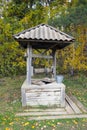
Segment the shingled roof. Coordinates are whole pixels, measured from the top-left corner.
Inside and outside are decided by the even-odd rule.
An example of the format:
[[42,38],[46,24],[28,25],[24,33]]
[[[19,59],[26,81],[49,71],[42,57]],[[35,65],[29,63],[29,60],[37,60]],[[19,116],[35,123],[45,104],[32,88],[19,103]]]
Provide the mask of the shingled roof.
[[31,43],[33,48],[41,49],[45,49],[49,48],[54,47],[57,49],[59,49],[63,48],[68,45],[74,41],[74,38],[65,33],[60,31],[53,27],[46,24],[42,24],[38,25],[29,29],[23,31],[15,35],[14,36],[14,37],[21,45],[22,46],[26,48],[27,47],[27,43],[31,42],[29,43]]

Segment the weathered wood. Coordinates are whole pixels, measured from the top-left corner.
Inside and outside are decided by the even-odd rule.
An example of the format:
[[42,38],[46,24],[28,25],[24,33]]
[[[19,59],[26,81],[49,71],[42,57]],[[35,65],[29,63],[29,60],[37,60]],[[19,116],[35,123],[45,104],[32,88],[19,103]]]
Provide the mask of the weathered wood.
[[54,108],[50,107],[52,108],[43,107],[41,108],[30,108],[32,109],[28,108],[30,109],[25,109],[24,112],[53,112],[51,111],[60,112],[65,111],[65,109],[63,108]]
[[72,119],[76,118],[74,119],[79,118],[87,118],[87,114],[83,114],[79,115],[78,114],[76,115],[61,115],[57,116],[59,115],[55,116],[40,116],[36,117],[38,116],[31,117],[30,116],[28,120],[51,120],[55,119],[53,120],[58,119]]
[[66,104],[65,109],[67,112],[67,114],[75,114],[75,113],[66,100]]
[[62,101],[61,107],[65,107],[65,86],[64,86],[62,87],[61,88],[61,94],[60,92],[61,96],[60,94],[61,103]]
[[73,102],[75,102],[77,106],[81,109],[82,112],[86,113],[87,112],[87,108],[84,107],[82,103],[78,100],[77,99],[75,96],[71,95],[70,94],[70,98],[71,98]]
[[[44,78],[42,79],[43,78],[39,79],[38,80],[36,79],[32,79],[32,84],[39,85],[45,85],[47,83],[51,83],[55,82],[55,79],[51,78],[52,79],[48,78]],[[51,71],[51,70],[50,69],[50,71]]]
[[76,105],[69,97],[70,96],[66,95],[65,94],[66,100],[69,104],[75,113],[78,114],[83,113],[81,111]]
[[58,92],[59,94],[61,90],[61,88],[56,89],[58,88],[54,89],[56,88],[51,89],[47,88],[39,88],[41,89],[35,88],[37,89],[26,89],[25,91],[26,93],[30,93],[34,94],[37,93],[43,93],[43,91],[46,92],[51,92],[49,93],[54,92],[55,92],[56,96]]
[[66,111],[61,111],[63,112],[59,111],[58,112],[56,111],[50,111],[52,112],[46,111],[48,112],[33,112],[21,113],[16,114],[16,116],[39,116],[37,115],[41,116],[45,115],[43,116],[48,115],[46,116],[50,115],[48,116],[56,115],[67,114]]
[[[26,111],[26,109],[22,112],[21,113],[17,113],[16,116],[29,116],[29,120],[39,120],[54,119],[63,119],[78,118],[87,118],[87,114],[83,114],[82,115],[83,111],[80,113],[76,113],[74,110],[77,108],[73,107],[75,108],[73,109],[70,103],[71,102],[73,102],[70,98],[69,96],[65,96],[69,98],[66,99],[66,107],[64,108],[56,108],[58,107],[54,108],[56,107],[52,108],[54,107],[48,108],[42,107],[42,105],[39,109],[38,106],[34,108],[28,108]],[[80,108],[76,105],[78,108],[78,109]]]
[[27,46],[27,83],[30,84],[31,84],[31,78],[32,72],[31,71],[32,67],[31,69],[32,59],[32,47],[29,43]]
[[50,59],[54,58],[52,56],[48,56],[40,54],[32,54],[32,57],[37,58],[41,58]]
[[[35,106],[33,107],[41,105],[46,106],[53,106],[55,105],[59,107],[64,107],[65,101],[64,94],[65,96],[64,92],[65,94],[65,85],[63,84],[57,84],[56,82],[48,84],[43,85],[39,86],[41,85],[27,85],[25,81],[22,87],[22,95],[25,100],[22,99],[22,105],[25,106]],[[61,90],[64,89],[64,91]],[[64,102],[63,100],[64,98]]]
[[53,76],[55,80],[56,78],[56,50],[52,50],[53,56]]
[[52,69],[50,68],[34,68],[34,73],[51,73],[52,71]]

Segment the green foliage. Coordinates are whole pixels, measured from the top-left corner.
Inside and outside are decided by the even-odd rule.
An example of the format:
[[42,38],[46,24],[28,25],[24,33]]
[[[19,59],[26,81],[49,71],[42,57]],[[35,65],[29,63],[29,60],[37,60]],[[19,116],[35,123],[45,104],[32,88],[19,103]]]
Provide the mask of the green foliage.
[[70,9],[66,11],[68,11],[67,14],[61,14],[60,17],[56,17],[52,19],[54,20],[50,19],[49,22],[50,24],[57,27],[61,27],[62,25],[66,30],[66,28],[71,26],[72,24],[76,27],[78,25],[86,25],[87,27],[87,14],[86,16],[87,12],[87,5],[83,6],[84,5],[80,6],[69,8]]
[[0,19],[0,44],[2,44],[4,39],[3,28],[4,28],[4,24],[2,19]]
[[18,74],[25,73],[25,62],[23,56],[24,58],[24,52],[22,48],[19,48],[19,47],[18,43],[14,42],[12,43],[5,43],[4,45],[0,45],[0,55],[1,53],[0,58],[0,76],[13,76]]
[[[75,0],[73,1],[67,5],[67,3],[66,2],[66,7],[64,11],[63,12],[63,7],[61,12],[60,14],[58,13],[55,17],[51,17],[48,22],[51,25],[57,28],[59,28],[64,31],[68,33],[69,34],[74,36],[76,40],[74,48],[74,50],[72,46],[68,51],[68,55],[67,52],[67,50],[68,48],[61,51],[60,52],[58,55],[58,67],[56,67],[60,70],[58,71],[67,72],[64,70],[68,70],[68,69],[72,70],[72,69],[80,71],[87,71],[87,66],[86,61],[87,63],[87,56],[86,58],[87,52],[85,51],[84,51],[86,47],[87,31],[87,1],[85,0],[86,1],[79,0],[81,1]],[[62,52],[63,54],[62,59],[61,56]],[[62,60],[59,59],[61,58]]]
[[[66,32],[73,35],[76,39],[75,49],[75,53],[73,52],[71,51],[74,49],[70,48],[67,53],[66,49],[58,52],[57,60],[58,66],[58,70],[62,71],[62,73],[68,72],[69,68],[69,67],[66,66],[71,66],[72,63],[72,68],[76,69],[80,71],[87,70],[86,63],[87,60],[86,55],[86,51],[84,54],[84,49],[86,45],[86,41],[87,37],[86,38],[87,32],[87,15],[86,17],[87,11],[87,0],[74,0],[70,2],[67,1],[69,0],[47,0],[43,1],[39,0],[13,0],[10,2],[4,3],[3,9],[2,13],[3,19],[0,19],[0,61],[2,61],[0,64],[0,75],[3,76],[19,74],[23,74],[25,69],[25,62],[23,58],[24,49],[23,51],[15,41],[14,43],[13,35],[23,30],[37,25],[41,23],[49,23],[49,24]],[[49,66],[50,62],[49,63],[45,60],[37,59],[35,59],[34,62],[35,67],[40,66],[45,66],[43,65]],[[73,60],[72,59],[72,55],[75,54]],[[0,1],[1,6],[2,5],[2,1]],[[14,45],[14,48],[10,48]],[[79,54],[78,52],[79,49]],[[79,60],[79,65],[78,63]]]
[[23,2],[21,4],[17,4],[13,2],[10,2],[7,6],[7,8],[4,7],[4,11],[3,14],[7,17],[15,17],[19,19],[23,18],[29,9],[28,8],[27,4]]

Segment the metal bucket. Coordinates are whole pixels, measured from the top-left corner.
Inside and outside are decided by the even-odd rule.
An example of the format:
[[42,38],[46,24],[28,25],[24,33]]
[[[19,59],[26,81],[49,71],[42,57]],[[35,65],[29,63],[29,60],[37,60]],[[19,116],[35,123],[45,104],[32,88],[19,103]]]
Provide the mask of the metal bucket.
[[62,75],[57,75],[56,78],[57,83],[62,83],[64,76]]

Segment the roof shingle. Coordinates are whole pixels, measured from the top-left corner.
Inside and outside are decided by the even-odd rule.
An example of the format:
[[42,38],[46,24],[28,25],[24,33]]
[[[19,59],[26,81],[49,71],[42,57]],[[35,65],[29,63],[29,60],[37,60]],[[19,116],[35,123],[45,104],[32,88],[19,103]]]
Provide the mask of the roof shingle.
[[[38,41],[42,41],[43,43],[43,41],[48,42],[50,41],[52,43],[53,42],[57,42],[58,44],[62,42],[68,42],[68,44],[74,41],[74,38],[71,36],[70,36],[67,34],[58,30],[55,28],[46,24],[41,24],[39,25],[34,27],[23,31],[15,35],[14,36],[15,39],[21,43],[24,41],[28,41],[33,42],[31,41],[38,42],[40,44],[42,44]],[[66,45],[64,47],[68,45],[66,43]]]

